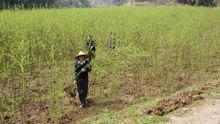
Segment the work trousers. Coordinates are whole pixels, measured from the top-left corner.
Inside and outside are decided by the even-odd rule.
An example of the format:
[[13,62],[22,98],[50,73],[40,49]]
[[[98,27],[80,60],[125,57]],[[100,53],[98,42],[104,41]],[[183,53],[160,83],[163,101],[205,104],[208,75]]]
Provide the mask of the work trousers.
[[86,104],[86,98],[88,94],[88,78],[83,78],[85,79],[78,79],[77,82],[77,88],[79,96],[79,97],[81,104]]

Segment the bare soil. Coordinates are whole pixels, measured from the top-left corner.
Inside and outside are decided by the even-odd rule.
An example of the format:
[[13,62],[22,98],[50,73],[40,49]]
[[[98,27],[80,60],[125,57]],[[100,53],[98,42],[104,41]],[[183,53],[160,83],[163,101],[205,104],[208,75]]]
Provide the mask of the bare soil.
[[220,124],[220,93],[215,93],[217,94],[213,94],[214,97],[210,99],[207,100],[204,104],[197,107],[195,107],[190,110],[181,116],[180,117],[174,116],[170,116],[171,122],[166,123],[169,124]]
[[100,101],[94,98],[92,99],[88,99],[88,106],[87,106],[84,108],[77,108],[69,113],[62,116],[59,123],[65,124],[68,123],[73,124],[77,121],[81,119],[85,118],[89,116],[93,116],[102,113],[104,109],[110,109],[108,110],[118,111],[131,104],[121,99],[114,99],[101,102],[97,102]]
[[[89,98],[87,107],[82,109],[78,107],[77,99],[77,94],[71,94],[71,90],[65,87],[65,96],[59,96],[64,102],[66,107],[70,110],[69,113],[65,113],[58,121],[64,124],[68,123],[73,124],[82,119],[87,117],[99,114],[103,112],[103,110],[108,109],[114,111],[119,111],[126,107],[141,101],[136,101],[130,97],[134,94],[141,96],[145,96],[146,92],[150,92],[155,95],[160,92],[154,89],[157,89],[149,83],[145,82],[139,82],[132,74],[128,74],[123,77],[127,81],[118,86],[117,94],[120,98],[118,97],[104,100],[100,98]],[[22,123],[24,118],[27,123],[35,124],[36,123],[58,123],[49,117],[48,113],[53,106],[50,103],[50,101],[33,100],[31,95],[27,98],[19,101],[14,105],[16,109],[15,108],[15,113],[19,113],[23,116],[17,116],[22,118],[17,118],[16,116],[5,113],[2,119],[4,123]],[[152,115],[164,115],[168,113],[184,106],[193,103],[191,102],[204,98],[200,95],[208,89],[216,87],[220,85],[220,82],[214,82],[206,84],[198,88],[191,91],[185,91],[178,94],[174,97],[164,99],[158,103],[155,107],[151,108],[147,108],[143,110],[143,114]],[[9,93],[15,91],[15,95],[21,96],[21,86],[17,86],[18,82],[7,81],[4,86],[3,92],[7,99],[4,101],[8,104],[12,104],[13,95]],[[34,85],[30,83],[27,87],[27,91],[26,95],[30,95],[34,92],[34,93],[44,95],[49,93],[49,88],[44,85],[40,83],[34,83]],[[0,108],[2,112],[3,110],[5,108]],[[107,89],[111,86],[109,86],[105,89]],[[127,95],[129,97],[123,97]]]
[[176,96],[169,98],[164,99],[160,101],[159,101],[157,105],[151,108],[148,108],[144,109],[142,113],[148,115],[157,115],[162,116],[179,108],[181,108],[192,103],[193,102],[204,98],[203,97],[201,94],[205,92],[207,90],[211,88],[214,88],[219,86],[220,85],[220,81],[216,81],[218,82],[214,82],[203,85],[201,87],[191,90],[184,91],[180,93],[179,92]]

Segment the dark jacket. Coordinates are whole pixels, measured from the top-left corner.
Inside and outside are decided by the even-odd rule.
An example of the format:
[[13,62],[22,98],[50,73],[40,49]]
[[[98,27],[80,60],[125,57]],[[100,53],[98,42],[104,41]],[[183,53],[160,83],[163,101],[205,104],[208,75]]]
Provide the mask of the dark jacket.
[[[82,65],[78,59],[75,63],[75,76],[78,76],[76,78],[77,80],[82,79],[86,79],[87,81],[88,77],[88,71],[89,73],[92,69],[91,70],[91,66],[89,62],[90,61],[85,60],[85,61]],[[87,70],[85,72],[81,72],[81,69],[85,67],[86,66],[88,66],[84,69]]]

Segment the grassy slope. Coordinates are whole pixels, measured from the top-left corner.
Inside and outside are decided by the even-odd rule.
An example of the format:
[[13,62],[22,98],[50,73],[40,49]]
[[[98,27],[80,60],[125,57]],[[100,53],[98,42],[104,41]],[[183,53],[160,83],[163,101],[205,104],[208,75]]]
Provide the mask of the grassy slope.
[[[148,6],[146,7],[108,8],[84,9],[57,9],[45,10],[45,9],[26,11],[27,10],[6,11],[0,12],[0,49],[0,72],[1,88],[5,89],[1,94],[1,104],[6,108],[5,113],[15,114],[16,104],[28,100],[34,99],[38,101],[52,101],[48,116],[58,119],[66,110],[62,100],[57,97],[62,91],[65,83],[72,83],[72,58],[79,50],[84,49],[84,42],[89,32],[97,39],[97,56],[93,64],[93,72],[91,75],[90,95],[97,98],[100,102],[109,99],[116,99],[122,96],[130,97],[138,101],[148,100],[155,97],[149,104],[153,104],[157,98],[167,95],[198,83],[213,79],[218,79],[220,70],[220,61],[219,57],[220,53],[220,9],[181,7],[160,7]],[[110,32],[114,32],[118,38],[116,50],[110,52],[107,50],[108,40]],[[13,83],[10,85],[20,84],[19,91],[22,95],[18,97],[13,97],[13,89],[2,87],[8,82]],[[35,87],[36,84],[41,84],[42,91],[46,94],[36,93],[24,86],[31,86]],[[107,113],[102,115],[106,117],[117,116],[106,109]],[[149,103],[141,105],[137,105],[139,109],[147,105]],[[132,111],[137,108],[129,108],[128,111]],[[136,90],[143,86],[147,87],[140,90]],[[153,90],[149,93],[149,85]],[[145,117],[138,119],[147,121]],[[13,104],[6,104],[9,100]],[[152,122],[154,117],[153,117],[149,117]],[[27,94],[31,94],[27,99]],[[125,93],[123,90],[130,91]],[[141,35],[135,35],[136,32]],[[110,121],[109,117],[106,121]],[[16,116],[22,116],[18,114]]]
[[[142,103],[133,105],[124,109],[123,110],[118,112],[108,111],[103,111],[103,113],[99,115],[91,117],[87,117],[87,118],[82,120],[77,123],[82,124],[89,124],[93,123],[98,124],[104,124],[102,123],[109,124],[116,124],[120,123],[124,124],[128,123],[143,124],[143,123],[150,124],[161,123],[169,121],[169,117],[174,115],[179,116],[185,112],[181,109],[178,109],[164,116],[153,116],[140,114],[142,113],[140,112],[146,108],[150,108],[156,104],[159,100],[162,100],[162,98],[151,98]],[[206,100],[212,98],[212,94],[215,93],[219,93],[220,91],[220,87],[216,87],[218,88],[210,89],[203,94],[204,100],[194,101],[194,103],[190,105],[185,106],[185,108],[191,108],[199,105],[205,101]],[[183,90],[189,90],[197,88],[199,86],[193,85],[195,86],[189,87]],[[176,93],[172,94],[169,96],[174,96]]]

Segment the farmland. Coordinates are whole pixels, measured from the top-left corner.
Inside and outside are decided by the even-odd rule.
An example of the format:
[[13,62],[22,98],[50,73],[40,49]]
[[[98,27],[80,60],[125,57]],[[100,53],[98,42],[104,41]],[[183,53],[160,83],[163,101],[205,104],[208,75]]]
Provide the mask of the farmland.
[[[0,119],[9,123],[17,122],[44,123],[73,122],[81,120],[88,123],[94,121],[102,123],[107,122],[111,123],[117,121],[108,117],[116,118],[115,112],[121,111],[132,110],[143,108],[143,106],[131,106],[137,104],[152,101],[148,104],[154,104],[157,99],[167,96],[187,88],[200,85],[207,81],[218,80],[220,76],[220,8],[214,8],[192,7],[144,6],[142,7],[97,8],[65,9],[43,9],[21,10],[4,10],[0,12],[0,100],[1,114]],[[70,103],[65,96],[63,90],[65,86],[73,83],[73,63],[75,55],[81,50],[85,50],[85,41],[89,32],[96,40],[97,48],[96,57],[92,63],[93,70],[90,75],[89,90],[89,96],[91,100],[91,107],[85,111],[79,110],[77,103]],[[115,50],[108,50],[108,42],[111,32],[115,33],[117,40]],[[92,118],[93,115],[97,115],[103,113],[100,118]],[[144,120],[147,115],[140,118],[140,120]]]

